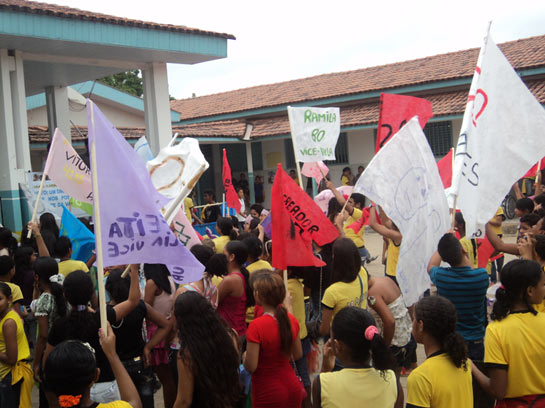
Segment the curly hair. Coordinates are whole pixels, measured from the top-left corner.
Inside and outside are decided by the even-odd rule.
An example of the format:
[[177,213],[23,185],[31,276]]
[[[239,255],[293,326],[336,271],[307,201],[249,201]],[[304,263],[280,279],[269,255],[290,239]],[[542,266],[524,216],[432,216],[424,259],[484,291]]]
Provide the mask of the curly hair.
[[491,315],[491,320],[501,320],[509,314],[514,303],[520,301],[524,302],[530,312],[535,315],[537,312],[531,304],[527,292],[527,288],[532,286],[536,287],[542,276],[543,270],[537,262],[529,260],[512,260],[503,267],[500,274],[500,278],[502,286],[498,288],[495,295],[496,299],[494,303]]
[[467,371],[467,346],[460,334],[456,332],[457,313],[453,304],[447,299],[441,296],[427,296],[418,301],[415,306],[415,321],[423,321],[423,327],[424,331],[440,343],[441,347],[449,356],[451,360],[457,368],[463,367]]
[[208,408],[230,407],[234,405],[241,395],[241,390],[238,377],[239,357],[227,324],[216,312],[209,302],[202,296],[196,292],[188,291],[179,295],[175,302],[174,311],[177,323],[180,346],[179,357],[192,368],[194,379],[194,396],[193,405]]

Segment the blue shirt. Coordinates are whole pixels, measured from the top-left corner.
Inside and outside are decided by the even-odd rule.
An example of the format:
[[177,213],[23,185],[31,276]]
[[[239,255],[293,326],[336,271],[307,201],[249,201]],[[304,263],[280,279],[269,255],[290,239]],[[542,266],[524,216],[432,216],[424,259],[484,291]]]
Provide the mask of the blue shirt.
[[457,312],[457,330],[465,340],[480,340],[484,338],[487,321],[486,318],[486,294],[489,284],[489,278],[486,270],[482,268],[473,269],[469,266],[462,267],[433,267],[430,272],[430,277],[432,281],[437,288],[438,294],[450,300],[454,305]]

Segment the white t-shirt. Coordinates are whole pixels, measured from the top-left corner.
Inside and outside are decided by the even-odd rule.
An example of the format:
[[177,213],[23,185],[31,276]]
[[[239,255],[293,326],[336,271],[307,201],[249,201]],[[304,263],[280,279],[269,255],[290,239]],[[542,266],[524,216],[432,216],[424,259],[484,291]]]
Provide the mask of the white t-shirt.
[[241,222],[244,222],[246,218],[246,217],[240,214],[245,212],[245,203],[244,198],[239,198],[241,205],[240,213],[237,213],[236,215],[237,219]]

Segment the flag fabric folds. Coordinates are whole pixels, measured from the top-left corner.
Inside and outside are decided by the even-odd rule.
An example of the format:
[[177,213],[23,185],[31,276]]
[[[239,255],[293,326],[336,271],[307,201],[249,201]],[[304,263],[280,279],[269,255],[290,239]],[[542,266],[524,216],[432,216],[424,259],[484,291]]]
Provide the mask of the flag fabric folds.
[[241,210],[241,203],[232,183],[231,171],[229,163],[227,157],[226,151],[227,150],[223,149],[223,182],[225,193],[225,197],[226,203],[229,208],[233,208],[238,214]]
[[377,153],[358,180],[353,191],[363,194],[382,207],[388,216],[393,220],[403,236],[397,268],[397,279],[403,294],[405,303],[409,306],[415,303],[423,292],[429,288],[430,284],[427,268],[429,260],[436,249],[437,242],[450,227],[449,211],[443,187],[432,151],[416,117],[414,117]]
[[451,194],[457,196],[457,207],[463,212],[466,223],[466,233],[468,237],[483,235],[478,232],[487,221],[493,217],[499,205],[514,183],[545,155],[545,143],[543,143],[543,129],[545,129],[545,111],[525,85],[492,39],[488,35],[481,50],[470,89],[455,155],[455,161]]
[[153,155],[151,149],[147,140],[145,136],[140,137],[134,146],[134,149],[138,154],[144,161],[145,162],[152,160],[153,160]]
[[93,169],[98,179],[98,191],[95,191],[94,216],[95,226],[100,219],[104,266],[143,263],[158,263],[167,265],[174,280],[181,284],[201,279],[204,268],[172,232],[159,210],[165,203],[165,199],[155,189],[145,165],[138,155],[96,106],[88,99],[87,108],[89,127],[89,139],[96,152],[97,169]]
[[72,259],[78,260],[83,262],[87,262],[91,256],[93,251],[95,248],[95,235],[80,221],[63,205],[62,206],[63,211],[60,226],[60,236],[67,236],[70,240],[72,244]]
[[428,120],[433,116],[431,103],[425,99],[403,95],[381,93],[379,104],[379,119],[376,144],[376,153],[413,117],[417,115],[422,129],[423,129]]
[[442,182],[445,189],[451,187],[452,183],[453,161],[453,149],[450,149],[449,153],[446,154],[437,164],[437,165]]
[[174,218],[172,222],[173,229],[175,234],[178,238],[182,244],[189,248],[197,244],[200,244],[201,242],[195,230],[189,221],[185,212],[181,207],[180,209]]
[[285,269],[289,266],[325,266],[323,262],[312,254],[312,243],[313,239],[318,245],[325,245],[338,237],[338,231],[309,196],[289,177],[279,163],[273,184],[271,201],[273,256],[272,263],[275,268]]
[[329,172],[329,168],[321,160],[316,162],[307,162],[302,165],[301,173],[307,177],[311,177],[315,179],[318,185],[322,180]]
[[523,177],[526,178],[535,178],[538,172],[545,169],[545,157],[543,157],[540,161],[533,166],[532,167]]
[[58,127],[55,131],[45,166],[44,171],[54,183],[66,193],[80,201],[88,203],[92,203],[92,194],[91,177],[89,168],[66,139]]

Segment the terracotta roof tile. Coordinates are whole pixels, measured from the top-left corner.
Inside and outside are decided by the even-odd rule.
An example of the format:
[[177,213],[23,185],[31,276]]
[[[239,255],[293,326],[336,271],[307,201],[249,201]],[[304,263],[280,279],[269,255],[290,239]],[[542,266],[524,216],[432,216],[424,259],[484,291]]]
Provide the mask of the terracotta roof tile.
[[[277,106],[304,101],[309,101],[374,91],[386,91],[393,88],[455,79],[468,78],[473,74],[479,50],[476,48],[407,61],[350,71],[327,74],[285,82],[263,85],[194,98],[171,101],[171,107],[181,113],[181,121],[191,119]],[[504,43],[499,46],[515,69],[526,69],[545,66],[545,35]]]
[[51,16],[65,18],[99,22],[126,26],[160,30],[194,34],[231,39],[235,39],[234,35],[223,33],[219,33],[192,28],[184,26],[154,23],[114,16],[57,5],[23,0],[0,0],[0,10],[7,10],[35,14],[49,15]]
[[[30,143],[48,143],[50,140],[47,126],[29,126],[28,130],[29,134]],[[146,134],[145,128],[116,128],[126,139],[137,139]],[[71,127],[71,138],[72,142],[77,141],[83,141],[87,140],[87,126],[78,126],[78,128]]]

